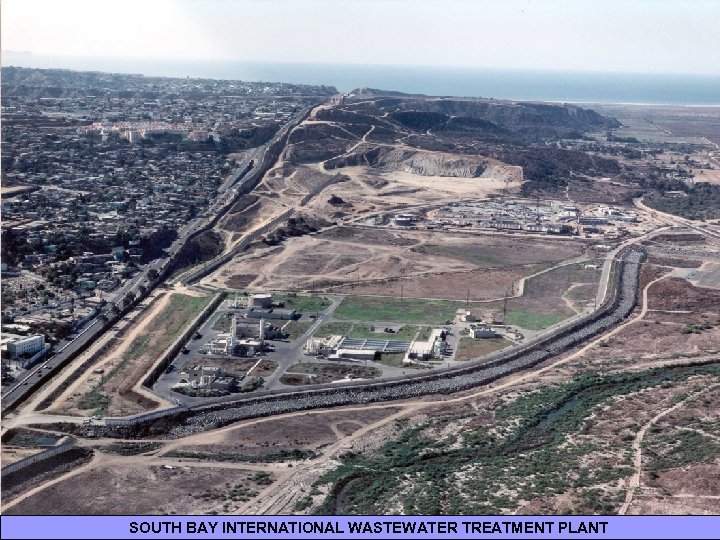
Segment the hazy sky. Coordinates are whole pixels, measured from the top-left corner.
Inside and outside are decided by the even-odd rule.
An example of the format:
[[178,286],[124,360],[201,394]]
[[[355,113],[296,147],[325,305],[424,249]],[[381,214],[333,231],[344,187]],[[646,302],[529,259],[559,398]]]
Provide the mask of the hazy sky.
[[385,0],[2,0],[2,49],[29,52],[40,55],[96,56],[330,63],[429,65],[650,73],[720,73],[720,1],[704,0],[503,1],[441,0],[433,1]]

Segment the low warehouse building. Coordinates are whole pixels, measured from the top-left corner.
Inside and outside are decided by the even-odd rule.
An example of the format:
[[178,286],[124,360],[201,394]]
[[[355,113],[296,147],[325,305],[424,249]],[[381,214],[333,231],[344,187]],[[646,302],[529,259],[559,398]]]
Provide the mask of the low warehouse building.
[[433,329],[431,333],[430,338],[426,341],[413,341],[407,351],[404,363],[411,363],[415,360],[425,360],[442,356],[446,349],[445,334],[444,329]]
[[366,350],[356,349],[338,349],[336,353],[328,357],[329,359],[346,360],[373,360],[378,359],[380,355],[379,351],[370,349]]
[[245,318],[254,319],[262,319],[285,320],[293,320],[299,317],[294,309],[285,309],[273,308],[269,309],[259,308],[251,308],[244,316]]
[[479,339],[487,339],[497,337],[498,335],[489,325],[485,324],[479,324],[471,326],[471,330],[474,338]]

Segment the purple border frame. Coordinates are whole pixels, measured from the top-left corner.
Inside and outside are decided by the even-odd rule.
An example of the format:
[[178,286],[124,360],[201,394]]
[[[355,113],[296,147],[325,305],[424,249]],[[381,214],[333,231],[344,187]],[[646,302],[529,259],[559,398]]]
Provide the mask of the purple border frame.
[[[337,539],[392,538],[413,540],[453,538],[482,539],[494,538],[513,539],[529,538],[538,539],[558,538],[651,539],[720,539],[720,516],[429,516],[425,517],[369,516],[316,517],[304,516],[1,516],[2,539],[96,539],[100,540],[133,538],[174,539],[196,538],[317,539]],[[369,529],[353,529],[352,524],[369,524]]]

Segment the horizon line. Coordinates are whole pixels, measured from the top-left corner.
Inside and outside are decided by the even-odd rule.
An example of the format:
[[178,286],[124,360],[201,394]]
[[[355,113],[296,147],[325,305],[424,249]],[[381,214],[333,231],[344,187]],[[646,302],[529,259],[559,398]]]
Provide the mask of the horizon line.
[[[421,64],[401,64],[379,63],[300,61],[261,60],[221,58],[217,59],[205,58],[151,57],[124,56],[74,55],[64,54],[60,55],[37,53],[30,51],[18,51],[12,50],[0,50],[0,55],[15,55],[41,59],[62,61],[63,60],[117,60],[135,62],[160,62],[205,63],[209,65],[215,65],[227,63],[257,65],[337,66],[383,68],[451,70],[469,71],[467,70],[512,73],[570,74],[618,76],[661,77],[674,76],[708,78],[720,78],[720,72],[674,72],[611,70],[600,70],[569,68],[500,67],[484,66]],[[67,67],[33,69],[67,69],[77,71],[85,71]],[[1,67],[28,67],[28,66],[8,64]],[[155,76],[142,73],[137,73],[151,76]]]

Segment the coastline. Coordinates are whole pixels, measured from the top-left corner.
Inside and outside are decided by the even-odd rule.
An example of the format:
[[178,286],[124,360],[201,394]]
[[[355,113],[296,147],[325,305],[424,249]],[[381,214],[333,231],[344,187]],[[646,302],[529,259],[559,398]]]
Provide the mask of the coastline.
[[720,75],[645,74],[484,69],[480,68],[315,64],[196,60],[184,61],[120,58],[82,57],[19,56],[4,52],[2,67],[20,67],[40,69],[60,69],[141,75],[147,77],[189,78],[254,82],[278,82],[332,86],[342,93],[365,87],[430,96],[531,102],[637,106],[651,106],[720,107]]
[[627,102],[605,101],[585,101],[563,100],[543,100],[542,103],[561,104],[586,105],[596,105],[609,106],[613,105],[620,106],[658,107],[672,107],[695,108],[720,108],[720,102],[712,104],[684,103],[676,103],[668,102],[664,103],[644,102]]

